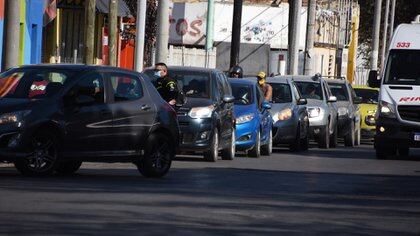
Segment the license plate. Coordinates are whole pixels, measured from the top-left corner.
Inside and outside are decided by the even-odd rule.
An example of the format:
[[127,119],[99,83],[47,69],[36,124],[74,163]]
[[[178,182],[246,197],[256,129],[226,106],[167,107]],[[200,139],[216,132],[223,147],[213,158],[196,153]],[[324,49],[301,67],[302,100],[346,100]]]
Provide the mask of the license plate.
[[414,136],[414,141],[419,141],[420,143],[420,133],[415,133]]

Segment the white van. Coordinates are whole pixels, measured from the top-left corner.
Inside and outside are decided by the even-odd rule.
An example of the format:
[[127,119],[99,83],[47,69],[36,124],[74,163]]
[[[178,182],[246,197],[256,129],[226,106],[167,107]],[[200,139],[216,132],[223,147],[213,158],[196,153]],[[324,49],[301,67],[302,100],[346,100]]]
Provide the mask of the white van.
[[382,72],[381,76],[382,80],[377,80],[377,71],[371,71],[369,75],[369,86],[374,87],[380,87],[380,91],[378,108],[376,126],[376,132],[374,145],[376,150],[376,155],[378,159],[384,159],[389,156],[397,154],[401,156],[408,156],[410,148],[420,147],[420,14],[412,24],[402,24],[396,29],[387,55],[386,66]]

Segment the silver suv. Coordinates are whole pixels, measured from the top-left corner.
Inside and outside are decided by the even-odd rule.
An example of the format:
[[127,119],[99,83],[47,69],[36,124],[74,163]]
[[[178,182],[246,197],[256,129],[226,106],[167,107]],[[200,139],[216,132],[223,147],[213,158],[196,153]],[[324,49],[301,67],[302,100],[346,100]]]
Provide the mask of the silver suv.
[[313,76],[297,76],[293,78],[303,98],[307,99],[307,105],[310,127],[310,137],[316,140],[320,148],[328,148],[337,146],[337,138],[338,132],[337,128],[338,120],[338,109],[336,104],[337,98],[333,96],[327,83],[321,76],[317,75]]

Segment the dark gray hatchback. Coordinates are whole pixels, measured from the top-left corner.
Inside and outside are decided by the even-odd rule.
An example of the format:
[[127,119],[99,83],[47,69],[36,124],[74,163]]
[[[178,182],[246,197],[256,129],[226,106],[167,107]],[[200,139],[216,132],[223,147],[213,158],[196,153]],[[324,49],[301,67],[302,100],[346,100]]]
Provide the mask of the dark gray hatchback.
[[[176,109],[181,132],[180,137],[180,151],[191,151],[203,153],[206,161],[217,161],[219,152],[221,151],[222,159],[232,160],[235,155],[235,118],[233,112],[233,99],[231,88],[226,76],[220,71],[215,69],[198,68],[190,67],[168,67],[169,76],[177,80],[179,89],[182,89],[186,97],[186,103],[178,105]],[[153,77],[153,69],[148,69],[144,72],[151,77],[153,82],[156,80]]]

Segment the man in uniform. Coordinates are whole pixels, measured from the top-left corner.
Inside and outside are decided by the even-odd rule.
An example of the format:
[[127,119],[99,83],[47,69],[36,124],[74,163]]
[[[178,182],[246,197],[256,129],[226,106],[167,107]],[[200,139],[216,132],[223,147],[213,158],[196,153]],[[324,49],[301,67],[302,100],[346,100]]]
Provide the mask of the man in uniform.
[[263,92],[264,94],[265,100],[270,102],[272,99],[272,86],[267,83],[266,82],[266,75],[263,71],[259,72],[257,76],[258,84]]
[[172,106],[176,105],[176,102],[178,98],[179,90],[178,92],[177,81],[174,79],[169,77],[168,72],[168,68],[165,63],[157,63],[155,66],[155,76],[157,77],[156,86],[157,91],[159,92],[163,99],[167,102]]
[[230,69],[229,76],[231,78],[242,78],[243,76],[243,70],[240,66],[236,65],[234,66]]

